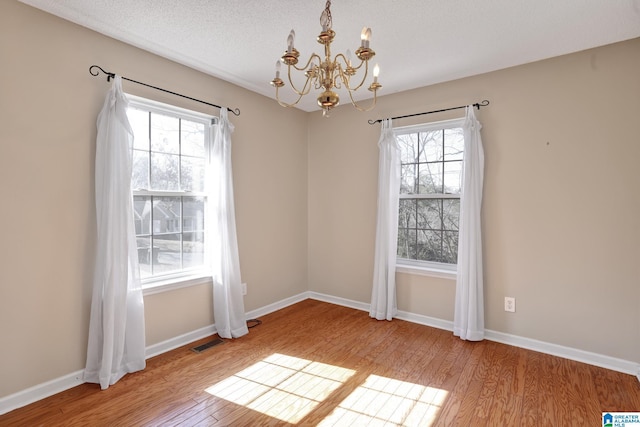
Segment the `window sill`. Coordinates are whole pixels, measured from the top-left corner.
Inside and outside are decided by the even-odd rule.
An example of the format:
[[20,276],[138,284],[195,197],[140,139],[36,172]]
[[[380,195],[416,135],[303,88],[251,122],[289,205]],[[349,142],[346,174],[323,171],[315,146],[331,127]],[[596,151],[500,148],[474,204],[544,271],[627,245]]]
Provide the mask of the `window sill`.
[[143,284],[143,296],[147,296],[188,287],[206,284],[211,284],[212,282],[211,276],[204,273],[187,276],[182,276],[178,278],[169,278],[162,280],[152,282],[147,284]]
[[432,277],[442,278],[456,281],[457,275],[457,271],[454,269],[440,268],[432,266],[421,266],[410,264],[400,263],[396,263],[396,273],[401,273],[425,276]]

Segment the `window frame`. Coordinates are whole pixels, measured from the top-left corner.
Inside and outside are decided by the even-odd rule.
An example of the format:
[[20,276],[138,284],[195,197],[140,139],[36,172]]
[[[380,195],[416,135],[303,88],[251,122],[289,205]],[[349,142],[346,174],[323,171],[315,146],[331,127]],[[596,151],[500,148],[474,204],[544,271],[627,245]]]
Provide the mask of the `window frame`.
[[[211,265],[209,261],[207,239],[210,238],[207,225],[208,211],[209,210],[207,184],[205,179],[205,186],[203,191],[161,190],[137,189],[132,187],[131,191],[132,201],[135,196],[175,197],[201,197],[205,198],[204,207],[204,263],[202,267],[189,268],[158,275],[141,278],[141,284],[144,295],[150,295],[166,291],[203,284],[211,283]],[[217,117],[207,114],[164,103],[130,94],[126,94],[128,102],[128,108],[135,108],[163,115],[203,124],[204,130],[205,159],[208,158],[210,152],[212,125],[217,123]],[[182,224],[180,234],[184,233],[184,224]],[[207,165],[205,161],[205,177]],[[153,234],[153,229],[148,231]],[[149,226],[153,228],[153,222]],[[185,220],[181,216],[181,221]]]
[[[403,258],[396,256],[396,272],[420,275],[455,280],[457,276],[457,264],[451,264],[432,261],[428,261]],[[393,129],[395,136],[413,133],[438,131],[456,128],[463,128],[465,118],[458,118],[456,119],[444,120],[399,127]],[[398,187],[399,199],[446,199],[448,198],[462,200],[462,187],[459,195],[455,195],[443,193],[411,194],[403,195]],[[395,227],[399,229],[399,222]]]

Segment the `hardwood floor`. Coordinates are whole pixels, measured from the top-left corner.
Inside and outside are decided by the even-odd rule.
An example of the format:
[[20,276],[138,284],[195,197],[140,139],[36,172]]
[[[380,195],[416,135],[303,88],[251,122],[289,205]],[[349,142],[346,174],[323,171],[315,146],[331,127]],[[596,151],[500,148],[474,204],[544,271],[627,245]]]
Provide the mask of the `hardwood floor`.
[[190,348],[210,340],[203,340],[150,359],[144,371],[128,375],[104,392],[96,384],[85,384],[1,416],[1,426],[224,426],[326,425],[491,426],[600,426],[602,411],[640,411],[640,385],[636,377],[548,355],[488,341],[473,343],[460,340],[448,332],[399,320],[390,322],[373,320],[364,312],[313,300],[307,300],[261,318],[263,324],[249,330],[249,335],[195,354]]

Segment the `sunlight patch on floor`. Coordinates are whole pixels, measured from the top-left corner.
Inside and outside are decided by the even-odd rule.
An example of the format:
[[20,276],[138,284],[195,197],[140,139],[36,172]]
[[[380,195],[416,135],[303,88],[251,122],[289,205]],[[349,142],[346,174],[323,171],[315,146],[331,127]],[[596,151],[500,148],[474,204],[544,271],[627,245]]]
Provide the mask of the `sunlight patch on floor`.
[[224,399],[289,423],[296,423],[312,411],[315,407],[353,375],[355,371],[348,369],[294,357],[280,354],[274,354],[238,373],[206,389],[209,394]]
[[349,425],[386,426],[400,426],[405,425],[428,426],[432,424],[447,396],[447,391],[374,375],[370,375],[365,382],[344,399],[334,411],[319,424],[319,426]]

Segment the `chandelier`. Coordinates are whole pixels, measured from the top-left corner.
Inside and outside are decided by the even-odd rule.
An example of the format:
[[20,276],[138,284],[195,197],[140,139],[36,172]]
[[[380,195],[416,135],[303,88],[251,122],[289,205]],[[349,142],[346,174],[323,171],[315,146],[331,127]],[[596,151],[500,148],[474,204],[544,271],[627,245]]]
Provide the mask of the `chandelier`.
[[[324,58],[314,52],[310,57],[305,65],[301,67],[297,66],[300,54],[294,47],[295,31],[292,29],[287,39],[287,49],[282,56],[276,63],[276,71],[275,78],[269,83],[276,88],[276,99],[282,107],[294,107],[312,88],[323,91],[317,98],[318,105],[323,111],[323,116],[328,117],[331,109],[339,105],[340,99],[334,89],[346,88],[352,104],[358,111],[370,111],[375,106],[377,98],[377,92],[382,86],[378,81],[379,68],[377,64],[373,70],[373,81],[368,88],[374,95],[372,103],[367,109],[362,107],[353,99],[353,93],[362,87],[366,80],[369,69],[369,60],[375,56],[375,52],[369,47],[371,29],[366,27],[362,29],[361,40],[361,45],[355,52],[355,56],[361,61],[356,67],[352,63],[351,53],[348,49],[345,55],[341,53],[331,58],[331,45],[336,33],[332,30],[331,1],[328,0],[320,18],[322,31],[317,37],[317,41],[324,46]],[[286,64],[289,84],[298,97],[293,103],[286,103],[280,100],[279,89],[286,85],[280,77],[281,63]],[[306,79],[302,88],[296,87],[292,79],[292,70],[303,71]],[[354,83],[350,80],[364,67],[362,79]]]

